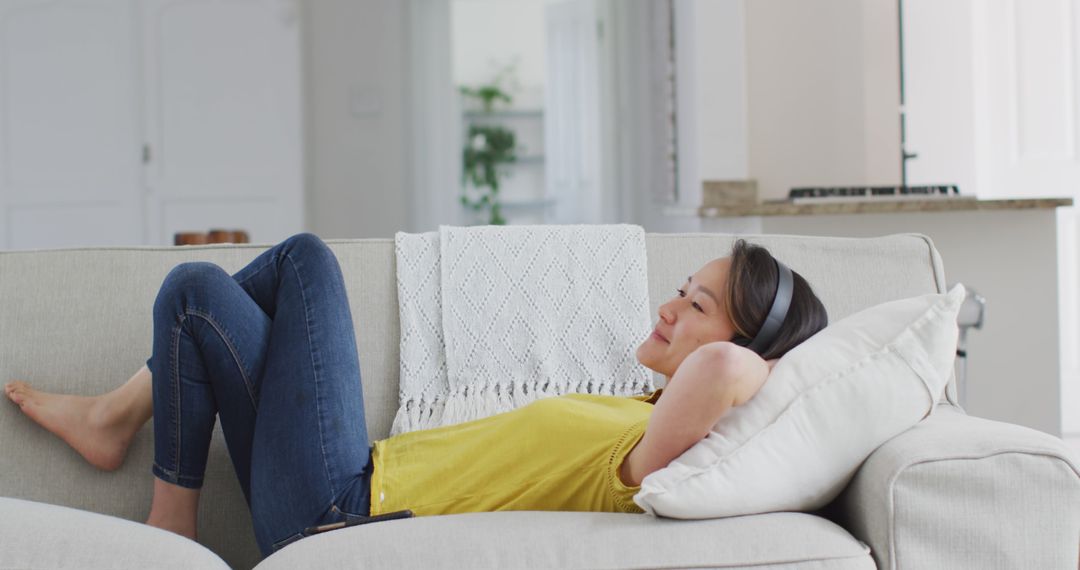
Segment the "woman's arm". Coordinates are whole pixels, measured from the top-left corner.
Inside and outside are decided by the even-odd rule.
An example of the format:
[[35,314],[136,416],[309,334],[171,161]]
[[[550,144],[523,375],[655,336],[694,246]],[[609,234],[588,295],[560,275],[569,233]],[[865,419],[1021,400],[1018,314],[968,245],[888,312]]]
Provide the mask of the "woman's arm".
[[619,473],[624,484],[635,487],[649,474],[665,466],[707,435],[710,429],[729,408],[747,402],[763,385],[775,361],[766,362],[755,352],[729,342],[715,342],[701,346],[686,357],[669,381],[653,410],[645,434],[621,465]]

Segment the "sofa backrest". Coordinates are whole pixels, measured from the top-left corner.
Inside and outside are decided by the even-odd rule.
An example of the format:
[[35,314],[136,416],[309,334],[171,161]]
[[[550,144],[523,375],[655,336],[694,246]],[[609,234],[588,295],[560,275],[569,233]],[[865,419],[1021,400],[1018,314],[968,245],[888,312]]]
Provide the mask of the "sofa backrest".
[[[171,247],[110,247],[0,252],[0,383],[21,378],[44,390],[85,395],[103,394],[125,382],[150,356],[153,301],[165,275],[179,262],[212,261],[233,274],[270,244]],[[655,323],[657,308],[706,261],[727,255],[738,236],[763,246],[808,280],[825,305],[832,322],[859,310],[889,300],[946,290],[941,258],[929,238],[915,233],[871,238],[839,238],[777,235],[681,234],[650,234],[646,234],[651,318]],[[25,418],[9,401],[0,407],[0,495],[64,505],[141,521],[146,519],[152,493],[151,465],[153,454],[152,422],[148,422],[132,444],[125,465],[111,474],[93,469],[63,443]],[[387,437],[397,408],[399,333],[393,239],[325,240],[338,257],[347,286],[358,345],[369,434],[373,440]],[[199,539],[233,567],[251,567],[259,559],[244,498],[232,469],[219,424],[212,444],[200,510]]]

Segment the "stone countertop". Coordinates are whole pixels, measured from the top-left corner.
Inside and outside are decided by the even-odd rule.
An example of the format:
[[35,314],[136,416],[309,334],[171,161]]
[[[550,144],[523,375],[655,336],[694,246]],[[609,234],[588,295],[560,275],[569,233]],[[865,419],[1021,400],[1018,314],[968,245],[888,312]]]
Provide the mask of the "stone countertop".
[[1033,209],[1049,209],[1073,205],[1072,198],[1038,198],[1034,199],[1013,199],[991,200],[965,199],[936,199],[920,200],[916,199],[860,201],[845,202],[807,203],[794,204],[787,201],[768,201],[754,205],[726,206],[702,206],[697,209],[698,216],[708,218],[721,217],[815,215],[838,214],[928,212],[986,210]]

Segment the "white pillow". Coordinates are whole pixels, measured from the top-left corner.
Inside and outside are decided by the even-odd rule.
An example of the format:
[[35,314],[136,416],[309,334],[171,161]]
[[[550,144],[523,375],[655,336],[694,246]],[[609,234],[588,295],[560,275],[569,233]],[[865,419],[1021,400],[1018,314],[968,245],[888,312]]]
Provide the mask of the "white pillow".
[[684,519],[721,517],[779,511],[810,511],[824,506],[840,493],[869,454],[883,443],[930,415],[953,370],[958,338],[957,315],[966,291],[959,283],[946,294],[931,294],[884,303],[864,310],[830,325],[781,357],[760,391],[745,404],[730,409],[713,427],[708,435],[665,467],[646,476],[633,501],[649,514]]

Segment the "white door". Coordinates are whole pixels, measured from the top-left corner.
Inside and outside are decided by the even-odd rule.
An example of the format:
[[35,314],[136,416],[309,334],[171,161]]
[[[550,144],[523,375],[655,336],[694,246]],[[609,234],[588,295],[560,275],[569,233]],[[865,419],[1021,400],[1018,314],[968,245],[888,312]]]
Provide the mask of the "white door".
[[74,0],[49,2],[13,0],[0,0],[0,248],[19,249],[93,245],[137,244],[142,242],[139,136],[139,116],[134,3],[130,0]]
[[563,0],[550,2],[546,7],[545,21],[546,37],[547,85],[545,89],[545,143],[546,177],[549,195],[555,198],[555,223],[600,223],[603,215],[603,187],[601,177],[601,115],[599,103],[600,80],[597,0]]
[[171,244],[174,231],[206,231],[215,227],[247,230],[253,243],[271,243],[303,229],[302,121],[298,8],[293,0],[143,0],[142,5],[147,155],[146,176],[151,198],[147,204],[147,234],[151,242]]

